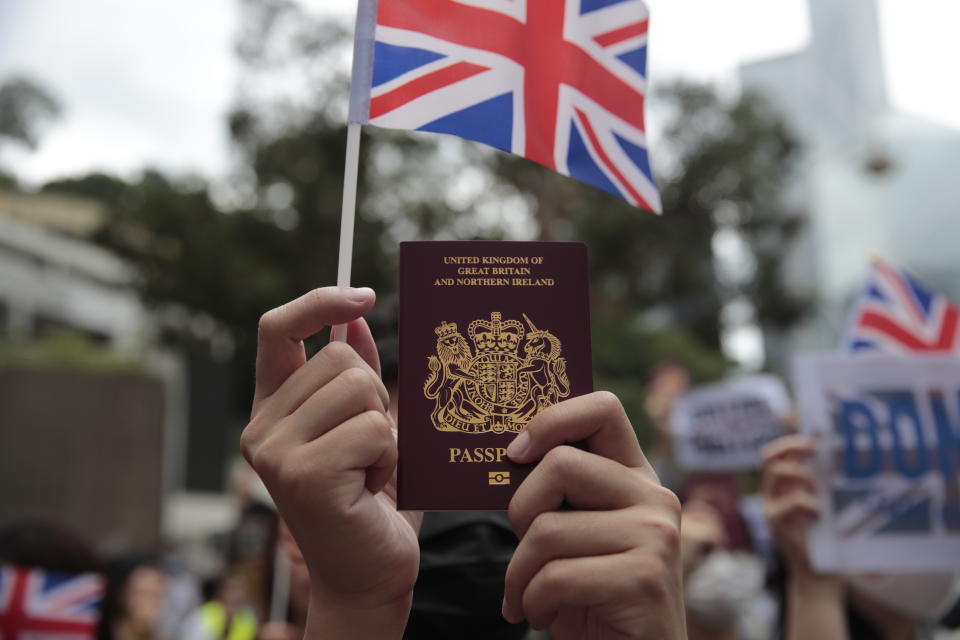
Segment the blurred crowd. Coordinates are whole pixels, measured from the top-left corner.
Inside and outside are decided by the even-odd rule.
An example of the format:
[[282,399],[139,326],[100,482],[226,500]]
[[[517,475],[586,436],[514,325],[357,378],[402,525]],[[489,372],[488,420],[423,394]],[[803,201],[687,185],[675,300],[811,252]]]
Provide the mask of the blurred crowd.
[[[94,637],[113,640],[179,639],[198,640],[221,638],[240,640],[262,637],[262,621],[267,619],[268,598],[271,594],[278,520],[270,502],[252,499],[242,507],[238,521],[221,542],[210,540],[211,546],[221,547],[223,569],[212,576],[187,566],[183,549],[173,543],[159,548],[106,555],[98,552],[95,544],[67,524],[49,518],[24,520],[0,529],[0,567],[4,568],[0,589],[8,595],[0,607],[0,630],[4,639],[62,637],[52,632],[71,631],[70,638]],[[20,583],[24,595],[16,597]]]
[[657,426],[658,438],[648,455],[664,483],[679,494],[682,502],[681,538],[688,637],[750,640],[772,638],[799,640],[810,638],[889,639],[960,638],[960,572],[835,575],[816,574],[811,565],[807,543],[809,528],[820,516],[818,493],[822,487],[809,463],[817,442],[796,432],[795,415],[788,418],[791,433],[764,446],[760,473],[682,473],[675,467],[669,421],[674,404],[692,383],[684,367],[668,362],[653,373],[649,382],[647,410]]
[[[666,363],[650,374],[646,408],[659,433],[645,454],[664,484],[682,499],[681,552],[688,637],[694,640],[834,639],[960,639],[960,574],[821,575],[813,571],[807,554],[806,533],[818,516],[818,482],[807,463],[816,443],[796,432],[766,445],[761,473],[686,473],[675,466],[670,448],[669,416],[674,404],[691,383],[683,366]],[[286,640],[303,636],[311,580],[300,552],[261,484],[248,468],[236,484],[241,506],[235,526],[219,538],[220,570],[214,575],[199,575],[178,544],[110,557],[99,556],[95,545],[62,523],[46,520],[23,521],[0,530],[0,565],[6,572],[0,582],[0,632],[3,638],[60,637],[29,634],[29,612],[16,612],[16,572],[45,583],[61,584],[71,576],[96,576],[102,595],[88,583],[76,606],[91,604],[89,636],[109,640]],[[420,530],[421,564],[405,638],[543,638],[525,624],[509,624],[500,614],[505,571],[518,541],[505,514],[497,512],[427,513]],[[395,401],[396,345],[393,338],[380,344],[384,380]],[[380,335],[394,335],[389,326]]]

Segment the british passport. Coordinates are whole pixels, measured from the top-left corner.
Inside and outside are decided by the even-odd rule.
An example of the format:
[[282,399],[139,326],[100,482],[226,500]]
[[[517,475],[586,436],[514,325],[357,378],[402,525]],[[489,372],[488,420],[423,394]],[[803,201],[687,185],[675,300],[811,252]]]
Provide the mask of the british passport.
[[505,448],[528,421],[545,409],[563,400],[592,391],[592,375],[586,245],[579,243],[520,242],[437,242],[401,242],[399,300],[399,417],[398,508],[414,510],[506,510],[514,491],[535,465],[518,465],[507,459]]

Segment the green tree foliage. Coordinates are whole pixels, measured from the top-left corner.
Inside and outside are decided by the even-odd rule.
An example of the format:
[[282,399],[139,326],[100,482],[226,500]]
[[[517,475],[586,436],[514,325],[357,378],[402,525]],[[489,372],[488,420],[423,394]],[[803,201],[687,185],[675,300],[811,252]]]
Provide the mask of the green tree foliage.
[[7,141],[18,143],[32,149],[37,145],[43,123],[58,116],[61,110],[59,104],[53,96],[36,83],[26,78],[14,77],[0,84],[0,143]]
[[91,342],[85,335],[68,332],[54,332],[29,343],[0,341],[0,369],[45,369],[59,371],[67,370],[82,371],[86,373],[122,373],[140,370],[137,362],[106,351]]
[[[256,200],[253,206],[225,213],[213,205],[207,185],[176,183],[156,172],[147,172],[139,181],[129,184],[100,175],[46,185],[46,190],[97,196],[109,205],[109,221],[96,240],[137,266],[142,293],[157,309],[181,309],[214,325],[205,337],[224,331],[234,345],[235,383],[240,390],[249,390],[256,345],[256,328],[260,314],[313,288],[335,282],[344,137],[343,128],[319,121],[309,129],[264,142],[254,155]],[[394,287],[393,265],[382,248],[385,224],[360,213],[357,219],[354,280],[388,291]],[[195,332],[189,322],[166,326],[168,339],[190,346]],[[241,392],[238,410],[249,402]],[[310,172],[295,171],[308,162]]]
[[[0,83],[0,151],[7,144],[12,143],[32,149],[37,146],[41,131],[46,122],[54,119],[61,114],[60,104],[48,91],[30,79],[19,77],[12,77]],[[17,181],[14,175],[0,168],[0,187],[17,187]]]
[[[249,80],[227,122],[236,147],[237,167],[230,182],[212,186],[199,179],[176,179],[148,170],[140,180],[129,183],[100,174],[49,183],[44,190],[94,197],[108,205],[109,221],[96,240],[136,266],[145,298],[157,308],[168,340],[190,349],[197,348],[196,339],[227,335],[234,348],[232,356],[238,413],[248,411],[258,320],[262,313],[312,289],[336,283],[345,141],[343,118],[334,108],[345,87],[336,74],[325,76],[327,93],[319,86],[315,102],[301,104],[282,98],[261,99],[254,89],[258,76],[281,72],[278,67],[296,66],[291,60],[336,46],[344,30],[316,24],[293,3],[249,0],[240,49]],[[411,175],[421,174],[434,149],[433,140],[386,133],[365,137],[361,149],[360,198],[355,231],[352,281],[387,294],[395,290],[397,238],[444,233],[455,214],[444,202],[443,185],[430,180],[408,181]],[[287,34],[277,46],[288,48],[278,53],[274,45],[277,32]],[[183,322],[184,313],[195,319]]]
[[[675,360],[691,370],[694,380],[705,381],[720,377],[729,365],[720,354],[723,309],[734,301],[746,301],[759,325],[782,328],[798,321],[809,302],[792,296],[782,282],[781,258],[800,227],[800,216],[786,208],[782,195],[799,154],[799,145],[778,115],[756,94],[726,100],[709,86],[681,83],[667,86],[654,100],[664,136],[653,150],[664,209],[662,218],[636,209],[607,194],[507,154],[482,154],[500,180],[500,193],[525,193],[541,239],[584,241],[590,246],[596,384],[620,394],[643,440],[648,440],[650,426],[643,410],[644,381],[651,368],[663,360]],[[744,248],[732,269],[718,260],[714,247],[719,235],[736,238]]]
[[782,118],[760,94],[747,92],[735,100],[726,100],[707,86],[677,82],[663,94],[669,114],[665,135],[672,161],[663,174],[661,185],[666,213],[693,216],[712,225],[712,238],[719,231],[732,231],[744,240],[749,250],[744,272],[739,276],[716,275],[716,289],[725,301],[741,295],[750,301],[756,312],[756,319],[762,327],[785,329],[799,321],[810,308],[811,301],[794,295],[783,283],[782,258],[802,226],[804,217],[786,204],[784,193],[800,156],[801,145]]
[[689,370],[694,382],[704,382],[719,379],[729,369],[729,363],[714,349],[706,347],[684,330],[661,327],[654,328],[640,317],[633,318],[598,317],[595,313],[592,323],[592,339],[595,389],[610,390],[620,398],[643,446],[651,443],[655,428],[645,409],[648,377],[659,364],[674,361]]
[[[591,246],[591,273],[596,309],[600,317],[628,318],[639,312],[660,324],[691,333],[701,344],[717,350],[720,343],[720,313],[726,302],[744,295],[757,309],[759,322],[787,326],[800,318],[804,301],[792,298],[782,286],[779,259],[800,226],[800,216],[785,209],[781,195],[797,157],[798,144],[780,119],[759,96],[748,94],[729,102],[707,86],[680,83],[669,86],[657,98],[665,121],[663,141],[654,151],[666,160],[657,165],[664,214],[661,218],[640,211],[600,191],[555,174],[539,166],[502,154],[489,156],[494,170],[508,187],[531,195],[541,239],[585,241]],[[732,231],[748,245],[743,274],[735,278],[726,277],[719,267],[712,247],[718,231]]]
[[[659,177],[665,212],[662,218],[641,212],[604,193],[520,159],[447,138],[371,129],[364,134],[352,280],[387,294],[394,291],[397,241],[408,239],[510,238],[513,222],[531,221],[541,239],[585,241],[590,246],[596,387],[618,391],[634,421],[644,432],[643,387],[648,370],[667,358],[686,365],[698,381],[718,378],[730,365],[719,353],[722,307],[741,297],[751,301],[760,321],[784,326],[796,320],[803,306],[780,287],[779,258],[799,224],[783,207],[779,196],[798,147],[775,114],[753,95],[730,101],[702,86],[674,85],[659,98],[666,122]],[[286,0],[243,0],[244,15],[238,49],[246,74],[228,124],[237,149],[235,173],[229,184],[210,186],[199,180],[177,181],[151,171],[132,184],[101,175],[52,183],[46,189],[92,196],[110,205],[110,221],[98,240],[138,266],[144,295],[161,310],[173,306],[204,317],[232,339],[238,414],[248,407],[257,320],[263,312],[315,287],[335,282],[345,135],[345,78],[332,61],[345,44],[343,28],[316,21],[297,4]],[[737,277],[726,277],[714,258],[713,244],[720,231],[731,231],[749,247],[747,269]],[[300,91],[261,90],[278,77]],[[484,219],[485,204],[506,202],[497,218]],[[468,176],[478,185],[468,198],[456,193]],[[177,329],[168,337],[189,342]]]

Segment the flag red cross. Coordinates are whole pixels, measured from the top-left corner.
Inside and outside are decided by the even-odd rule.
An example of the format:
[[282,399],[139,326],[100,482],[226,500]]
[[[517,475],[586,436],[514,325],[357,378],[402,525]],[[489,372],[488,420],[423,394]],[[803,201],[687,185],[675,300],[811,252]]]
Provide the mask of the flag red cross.
[[[942,311],[944,315],[942,321],[938,323],[939,333],[931,339],[925,339],[900,323],[889,315],[868,308],[863,311],[860,321],[862,327],[878,331],[897,341],[904,347],[912,351],[949,351],[956,342],[958,327],[960,323],[960,310],[952,304],[946,304]],[[891,285],[900,301],[900,306],[908,310],[914,322],[921,326],[929,323],[915,295],[909,288],[903,277],[887,263],[881,260],[876,260],[874,266],[880,276]]]
[[[4,640],[16,640],[22,634],[32,633],[65,634],[75,634],[79,636],[92,636],[97,626],[91,622],[75,621],[47,617],[28,611],[28,594],[32,580],[38,580],[37,574],[25,569],[16,569],[12,574],[12,583],[9,603],[0,616],[0,637]],[[94,591],[99,593],[99,586],[95,586]]]
[[860,321],[860,326],[878,331],[894,339],[907,349],[913,351],[932,351],[939,352],[949,350],[956,342],[958,327],[960,327],[960,313],[956,307],[950,306],[944,310],[944,318],[940,326],[940,333],[931,340],[925,340],[917,336],[915,332],[908,329],[886,315],[870,310],[863,311]]
[[[525,23],[497,12],[444,0],[408,0],[380,4],[378,24],[393,28],[420,31],[428,23],[431,36],[463,46],[489,51],[505,57],[524,67],[524,97],[525,157],[555,170],[554,154],[560,85],[565,84],[578,90],[624,121],[643,131],[644,126],[644,95],[614,74],[578,45],[565,39],[563,34],[566,0],[527,0]],[[439,78],[424,77],[420,86],[397,89],[424,93],[450,82],[452,78],[464,79],[483,71],[482,67],[465,62],[436,72],[446,76]],[[594,37],[599,46],[608,46],[646,32],[647,21],[643,20]],[[384,94],[371,103],[371,118],[389,110],[390,94]],[[578,113],[581,124],[589,127],[582,112]],[[630,189],[639,202],[644,200]]]

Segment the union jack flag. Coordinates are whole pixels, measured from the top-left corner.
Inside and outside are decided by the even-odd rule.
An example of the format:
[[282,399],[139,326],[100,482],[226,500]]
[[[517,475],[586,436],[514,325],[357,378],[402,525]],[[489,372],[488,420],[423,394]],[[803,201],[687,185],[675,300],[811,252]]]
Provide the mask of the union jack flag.
[[18,567],[0,567],[0,640],[88,640],[96,637],[99,617],[99,605],[104,589],[104,578],[94,574],[65,574]]
[[933,354],[960,354],[960,309],[944,296],[930,290],[907,272],[895,269],[882,260],[875,259],[867,282],[855,304],[852,318],[843,342],[843,349],[848,352],[882,351],[895,353],[922,352]]
[[[639,207],[660,213],[660,200],[649,163],[644,122],[648,12],[643,0],[379,0],[372,37],[373,53],[368,78],[355,72],[350,119],[386,127],[454,134],[508,151],[607,191]],[[363,10],[358,16],[356,59],[364,57],[361,41]]]

